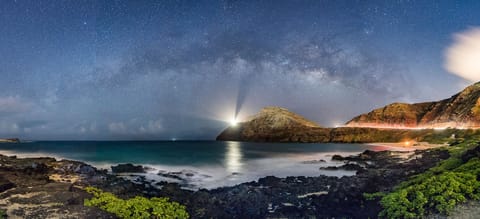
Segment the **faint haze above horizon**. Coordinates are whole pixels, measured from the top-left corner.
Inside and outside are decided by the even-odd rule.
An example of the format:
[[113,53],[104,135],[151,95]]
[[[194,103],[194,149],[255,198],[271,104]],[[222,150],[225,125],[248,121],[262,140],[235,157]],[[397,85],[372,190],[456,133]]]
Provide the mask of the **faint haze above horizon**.
[[212,139],[235,118],[241,120],[267,106],[284,107],[324,126],[333,126],[342,124],[357,115],[392,102],[422,102],[447,98],[480,78],[480,1],[258,1],[121,1],[90,0],[68,1],[46,0],[4,0],[0,6],[0,137],[19,137],[25,139],[101,140]]

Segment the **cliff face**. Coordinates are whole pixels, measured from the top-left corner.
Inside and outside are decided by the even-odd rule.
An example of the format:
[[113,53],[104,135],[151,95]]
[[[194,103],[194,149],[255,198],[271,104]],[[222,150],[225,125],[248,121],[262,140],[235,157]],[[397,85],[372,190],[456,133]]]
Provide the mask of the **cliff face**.
[[447,99],[435,102],[430,102],[413,104],[399,103],[393,103],[382,108],[376,109],[366,114],[359,115],[346,123],[346,127],[363,127],[386,128],[474,128],[480,128],[480,83],[476,83],[468,87],[459,93]]

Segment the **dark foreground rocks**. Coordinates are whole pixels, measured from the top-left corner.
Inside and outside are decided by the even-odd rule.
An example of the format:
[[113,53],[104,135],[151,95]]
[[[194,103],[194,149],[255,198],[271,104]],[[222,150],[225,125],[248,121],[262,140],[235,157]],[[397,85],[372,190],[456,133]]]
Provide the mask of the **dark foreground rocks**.
[[129,163],[127,164],[121,164],[114,166],[111,167],[113,173],[144,173],[146,172],[143,166],[139,165],[134,165]]
[[[293,177],[279,178],[272,176],[264,177],[255,182],[250,182],[231,187],[193,191],[182,189],[180,184],[161,182],[152,183],[141,176],[132,181],[110,174],[105,170],[100,170],[81,162],[63,160],[59,162],[52,158],[19,159],[14,157],[0,156],[0,208],[12,217],[29,218],[115,218],[115,216],[95,208],[83,206],[83,199],[91,197],[82,188],[92,186],[111,192],[123,198],[128,198],[138,195],[149,197],[156,196],[166,197],[185,205],[192,218],[376,218],[381,207],[374,201],[366,201],[363,197],[363,193],[382,191],[389,191],[400,182],[413,175],[423,172],[449,156],[446,151],[437,149],[411,152],[380,152],[366,151],[360,155],[348,157],[335,156],[334,158],[345,163],[342,167],[358,170],[356,175],[341,178],[325,176],[311,177]],[[140,167],[127,164],[125,171],[140,172]],[[189,175],[181,173],[163,173],[167,177]]]
[[312,177],[295,177],[279,178],[271,176],[262,178],[255,182],[246,183],[232,187],[209,190],[201,190],[194,193],[187,193],[178,189],[178,185],[169,185],[161,190],[160,194],[171,197],[175,200],[185,204],[190,211],[190,215],[194,218],[328,218],[376,218],[381,209],[377,202],[364,200],[363,194],[381,191],[390,191],[396,185],[410,176],[423,172],[434,166],[440,161],[449,158],[448,152],[443,150],[429,150],[425,151],[405,152],[379,152],[367,151],[357,156],[342,158],[347,164],[363,166],[363,170],[355,175],[341,178],[324,176]]
[[21,159],[0,155],[0,209],[6,212],[8,218],[115,218],[115,216],[96,208],[87,207],[83,206],[84,199],[92,197],[82,189],[87,186],[94,186],[104,190],[113,192],[124,197],[129,197],[145,193],[144,187],[111,175],[106,171],[100,170],[81,162],[64,160],[58,161],[52,158],[31,158]]

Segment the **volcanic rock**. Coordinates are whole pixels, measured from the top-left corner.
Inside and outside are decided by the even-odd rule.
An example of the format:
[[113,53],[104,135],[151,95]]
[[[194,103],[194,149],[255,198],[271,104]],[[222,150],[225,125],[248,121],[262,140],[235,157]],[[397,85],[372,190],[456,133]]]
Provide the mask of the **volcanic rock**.
[[15,184],[14,184],[7,179],[0,175],[0,193],[5,191],[11,188],[15,187]]
[[116,166],[111,166],[112,172],[115,173],[145,173],[145,170],[143,166],[139,165],[135,165],[128,163],[126,164],[119,164]]

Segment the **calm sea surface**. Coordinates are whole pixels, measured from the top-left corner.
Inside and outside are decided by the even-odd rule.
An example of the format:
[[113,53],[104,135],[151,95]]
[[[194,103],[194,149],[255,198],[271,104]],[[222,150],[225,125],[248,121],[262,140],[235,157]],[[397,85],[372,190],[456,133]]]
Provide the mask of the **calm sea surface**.
[[[0,154],[17,155],[21,157],[29,157],[48,156],[60,159],[69,159],[83,161],[100,168],[108,168],[112,165],[122,163],[130,163],[148,166],[154,168],[145,176],[153,180],[159,180],[175,181],[176,179],[163,178],[157,173],[180,172],[175,174],[189,175],[185,179],[190,188],[214,188],[220,186],[226,186],[254,180],[269,175],[280,177],[293,176],[317,176],[322,174],[338,176],[355,174],[354,172],[342,171],[329,171],[319,170],[320,166],[338,165],[342,164],[330,161],[333,154],[349,155],[359,153],[367,149],[374,150],[386,150],[386,147],[372,146],[360,144],[319,144],[277,143],[257,143],[202,141],[78,141],[39,141],[35,142],[16,144],[0,144]],[[308,162],[321,159],[328,161],[323,163]]]

